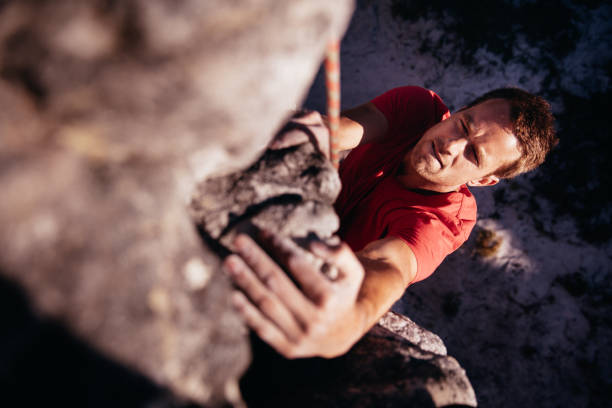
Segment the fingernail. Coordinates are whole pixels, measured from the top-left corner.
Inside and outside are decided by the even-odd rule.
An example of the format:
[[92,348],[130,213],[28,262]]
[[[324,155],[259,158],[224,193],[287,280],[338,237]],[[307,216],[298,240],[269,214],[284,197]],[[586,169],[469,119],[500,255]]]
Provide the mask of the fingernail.
[[231,296],[231,302],[234,306],[235,307],[240,307],[243,303],[243,296],[244,296],[241,292],[237,291],[232,291]]
[[327,252],[327,248],[325,244],[320,241],[314,241],[310,243],[311,250],[316,253],[323,254],[325,254]]
[[324,240],[324,242],[328,245],[332,246],[336,246],[341,244],[341,241],[339,237],[335,235],[332,236]]
[[235,276],[237,273],[237,262],[238,262],[235,255],[229,255],[225,260],[222,265],[222,270],[223,268],[224,272],[231,276]]

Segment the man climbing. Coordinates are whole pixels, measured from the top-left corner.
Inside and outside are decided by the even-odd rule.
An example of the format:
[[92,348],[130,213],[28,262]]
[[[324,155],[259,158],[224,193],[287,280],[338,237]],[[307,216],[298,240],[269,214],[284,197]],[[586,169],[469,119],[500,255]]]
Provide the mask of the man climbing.
[[[342,113],[338,142],[342,149],[352,149],[341,165],[339,171],[343,186],[335,205],[341,224],[338,234],[343,242],[335,244],[312,242],[311,253],[297,249],[283,238],[267,232],[261,233],[260,242],[267,252],[247,236],[238,236],[235,243],[239,251],[225,260],[224,267],[241,290],[234,293],[233,303],[249,326],[265,341],[288,358],[317,356],[334,357],[347,352],[402,295],[408,286],[429,276],[445,257],[465,242],[476,221],[476,201],[467,186],[488,186],[538,167],[556,142],[549,104],[541,98],[515,88],[503,88],[485,94],[451,116],[441,99],[434,92],[418,87],[401,87],[388,91],[368,103]],[[313,261],[313,254],[339,270],[338,278],[332,281],[320,272],[320,263]],[[313,115],[300,120],[316,135],[325,137],[325,126]],[[280,146],[292,142],[282,138],[275,143]]]

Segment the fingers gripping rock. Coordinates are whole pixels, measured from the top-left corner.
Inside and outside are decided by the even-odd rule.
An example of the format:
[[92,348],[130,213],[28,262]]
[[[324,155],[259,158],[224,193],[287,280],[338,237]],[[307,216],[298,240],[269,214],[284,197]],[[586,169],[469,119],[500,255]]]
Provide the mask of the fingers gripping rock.
[[316,111],[301,110],[295,113],[289,122],[276,134],[269,146],[270,149],[281,149],[299,145],[310,142],[313,145],[326,157],[330,158],[330,132],[320,113]]

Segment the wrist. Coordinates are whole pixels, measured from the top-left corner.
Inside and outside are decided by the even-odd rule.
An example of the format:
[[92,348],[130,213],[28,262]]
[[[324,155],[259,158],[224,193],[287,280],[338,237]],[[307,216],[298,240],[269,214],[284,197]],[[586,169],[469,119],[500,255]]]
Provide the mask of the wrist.
[[355,323],[356,332],[359,333],[359,339],[376,323],[374,308],[371,302],[364,298],[360,299],[356,302],[352,312],[353,314],[352,319]]

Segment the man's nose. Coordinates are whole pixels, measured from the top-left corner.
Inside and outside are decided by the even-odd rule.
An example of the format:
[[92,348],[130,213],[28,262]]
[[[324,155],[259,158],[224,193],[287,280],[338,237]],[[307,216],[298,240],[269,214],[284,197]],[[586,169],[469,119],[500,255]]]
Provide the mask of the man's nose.
[[450,137],[445,139],[443,144],[440,149],[442,153],[445,153],[452,156],[455,156],[459,154],[464,150],[467,143],[467,139],[462,136],[460,137]]

